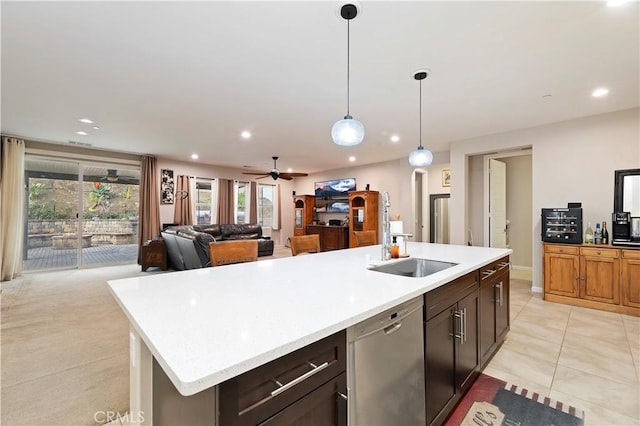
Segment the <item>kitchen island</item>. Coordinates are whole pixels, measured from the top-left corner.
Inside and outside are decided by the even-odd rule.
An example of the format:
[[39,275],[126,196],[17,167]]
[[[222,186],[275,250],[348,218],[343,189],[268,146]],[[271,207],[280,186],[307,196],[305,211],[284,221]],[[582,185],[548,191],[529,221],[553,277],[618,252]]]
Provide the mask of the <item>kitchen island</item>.
[[130,321],[131,371],[130,420],[153,425],[153,395],[154,363],[156,373],[161,372],[182,396],[196,398],[226,381],[331,336],[380,313],[440,287],[509,255],[512,250],[422,243],[408,243],[408,251],[412,257],[457,263],[452,267],[422,278],[407,277],[368,270],[372,262],[379,263],[380,245],[279,259],[110,281],[110,289]]

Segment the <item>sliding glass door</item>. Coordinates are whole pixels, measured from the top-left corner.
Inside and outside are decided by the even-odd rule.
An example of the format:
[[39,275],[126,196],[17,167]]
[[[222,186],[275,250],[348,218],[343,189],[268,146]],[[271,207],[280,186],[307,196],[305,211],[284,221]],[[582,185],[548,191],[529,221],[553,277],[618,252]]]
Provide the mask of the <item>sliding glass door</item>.
[[137,257],[137,246],[139,169],[131,166],[118,166],[107,164],[69,161],[35,156],[27,156],[25,167],[27,193],[25,211],[27,218],[24,234],[23,269],[27,271],[134,263]]

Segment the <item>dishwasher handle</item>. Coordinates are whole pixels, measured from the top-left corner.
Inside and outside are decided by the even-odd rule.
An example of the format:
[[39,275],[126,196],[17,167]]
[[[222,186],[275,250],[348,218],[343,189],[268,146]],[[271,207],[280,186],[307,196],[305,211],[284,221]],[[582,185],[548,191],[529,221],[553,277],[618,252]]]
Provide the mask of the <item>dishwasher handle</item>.
[[383,329],[385,335],[390,335],[394,333],[400,329],[402,327],[403,321],[399,321],[399,322],[393,324]]

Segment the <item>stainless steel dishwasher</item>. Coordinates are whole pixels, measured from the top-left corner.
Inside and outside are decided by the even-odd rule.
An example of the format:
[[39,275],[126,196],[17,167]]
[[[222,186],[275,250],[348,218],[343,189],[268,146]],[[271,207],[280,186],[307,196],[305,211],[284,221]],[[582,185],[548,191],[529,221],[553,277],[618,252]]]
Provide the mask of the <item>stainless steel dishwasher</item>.
[[347,329],[348,347],[347,374],[348,380],[348,403],[349,422],[350,426],[391,425],[419,425],[424,426],[426,422],[425,407],[423,308],[423,300],[421,296]]

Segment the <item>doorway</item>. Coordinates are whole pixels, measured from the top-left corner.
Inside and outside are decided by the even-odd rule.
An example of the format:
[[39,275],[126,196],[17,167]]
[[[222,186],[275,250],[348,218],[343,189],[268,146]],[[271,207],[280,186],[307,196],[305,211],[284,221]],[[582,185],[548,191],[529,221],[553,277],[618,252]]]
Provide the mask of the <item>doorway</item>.
[[449,233],[449,204],[450,194],[430,194],[430,243],[450,244]]
[[134,263],[137,258],[137,239],[140,171],[138,166],[67,160],[31,155],[25,157],[25,203],[24,210],[26,217],[24,235],[23,270],[34,271]]

